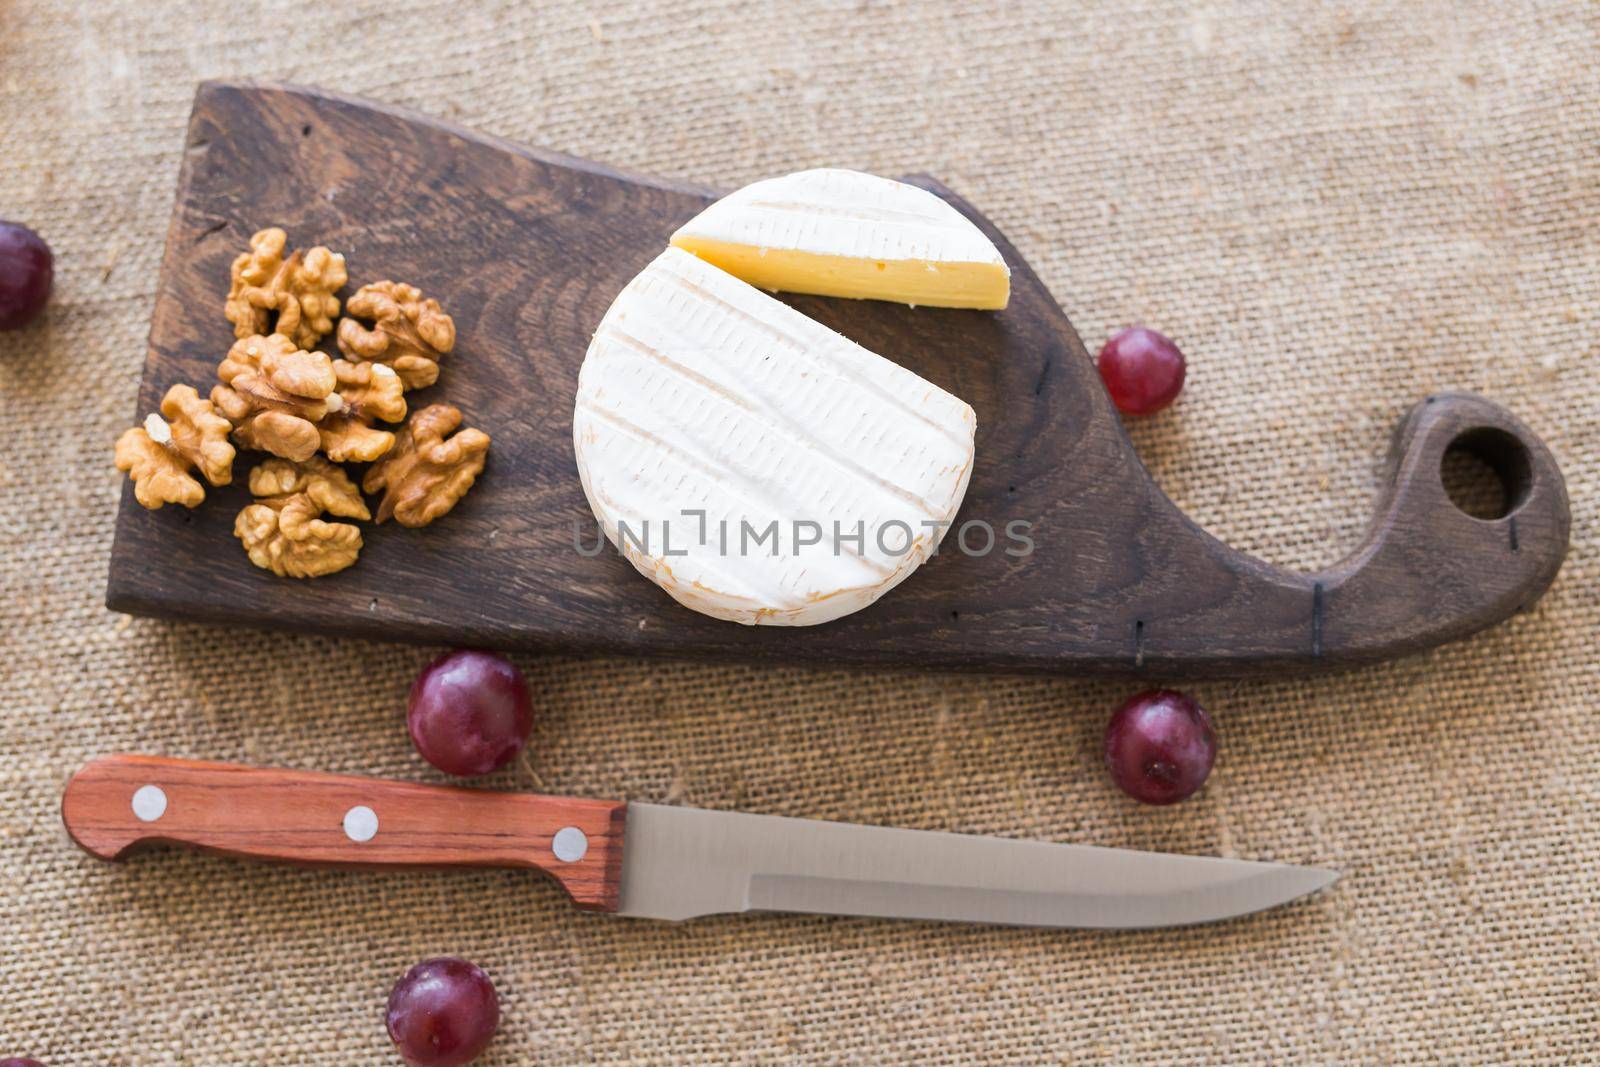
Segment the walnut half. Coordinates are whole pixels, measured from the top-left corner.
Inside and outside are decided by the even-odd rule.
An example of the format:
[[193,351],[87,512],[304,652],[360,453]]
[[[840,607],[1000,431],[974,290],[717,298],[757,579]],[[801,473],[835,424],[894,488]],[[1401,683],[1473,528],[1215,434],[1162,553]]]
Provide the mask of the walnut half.
[[257,501],[243,509],[236,519],[235,532],[254,564],[281,577],[310,578],[334,573],[355,564],[363,544],[360,530],[352,524],[323,522],[321,515],[326,512],[344,518],[369,519],[371,514],[353,482],[341,469],[317,456],[300,463],[271,458],[252,470],[248,487]]
[[246,447],[298,462],[310,458],[320,448],[321,440],[318,424],[343,402],[333,391],[338,381],[327,354],[300,350],[290,338],[275,334],[267,336],[253,335],[236,341],[217,370],[222,383],[212,389],[211,398],[217,409],[233,423],[235,440]]
[[320,246],[285,257],[286,233],[275,227],[258,231],[251,239],[251,251],[238,256],[232,265],[230,289],[224,311],[239,338],[271,332],[288,337],[301,349],[312,349],[333,327],[333,320],[339,315],[339,301],[333,294],[348,281],[343,256]]
[[187,385],[173,385],[162,400],[160,414],[150,413],[143,426],[127,430],[116,443],[114,461],[118,469],[128,472],[134,481],[136,500],[148,509],[158,509],[168,502],[193,508],[205,499],[204,487],[190,472],[196,469],[213,487],[230,484],[235,450],[228,440],[230,422],[214,412],[212,404]]
[[407,410],[403,383],[394,370],[382,363],[355,363],[335,359],[332,368],[338,380],[337,394],[340,404],[319,423],[322,451],[334,462],[371,462],[388,453],[396,440],[393,432],[373,428],[374,421],[397,422],[404,420]]
[[472,486],[485,464],[491,438],[477,429],[465,428],[447,438],[462,423],[461,411],[449,405],[437,404],[418,410],[396,436],[394,448],[368,471],[362,486],[367,493],[384,493],[375,517],[380,524],[391,517],[406,527],[423,527],[450,511]]
[[[438,360],[454,347],[456,330],[452,318],[443,312],[436,300],[423,298],[421,292],[413,286],[386,280],[363,286],[349,299],[345,317],[339,324],[336,339],[340,351],[348,360],[384,363],[394,369],[409,390],[432,386],[439,374]],[[358,319],[374,320],[373,328],[366,328]]]

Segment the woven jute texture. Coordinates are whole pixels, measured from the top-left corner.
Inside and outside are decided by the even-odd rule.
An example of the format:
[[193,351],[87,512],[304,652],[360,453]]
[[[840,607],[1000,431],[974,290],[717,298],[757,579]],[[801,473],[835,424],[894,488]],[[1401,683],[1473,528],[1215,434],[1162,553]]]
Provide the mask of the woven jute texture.
[[[58,275],[48,320],[0,343],[0,1054],[29,1052],[51,1065],[392,1063],[381,1007],[395,977],[424,956],[459,953],[490,971],[502,996],[504,1027],[486,1063],[1595,1062],[1600,1029],[1600,353],[1600,12],[1590,3],[1102,3],[1075,7],[972,3],[434,3],[182,5],[16,0],[0,6],[0,215],[28,221],[55,247]],[[547,882],[512,872],[377,875],[270,868],[168,850],[104,865],[71,846],[57,816],[64,778],[91,755],[128,750],[439,781],[414,753],[402,723],[407,684],[433,650],[177,625],[110,615],[101,604],[119,482],[109,447],[131,418],[156,274],[197,79],[274,77],[362,94],[637,171],[727,185],[817,164],[939,175],[998,223],[1047,282],[1091,346],[1130,320],[1169,331],[1191,357],[1190,383],[1176,408],[1133,428],[1142,456],[1179,504],[1224,539],[1283,565],[1320,567],[1353,546],[1368,519],[1390,427],[1427,390],[1469,388],[1506,403],[1553,447],[1573,495],[1573,549],[1553,589],[1529,614],[1439,652],[1340,676],[1193,685],[1220,727],[1220,761],[1203,794],[1172,809],[1144,809],[1116,793],[1096,757],[1104,720],[1128,684],[895,673],[800,672],[655,662],[518,659],[534,686],[539,721],[526,760],[492,786],[1334,866],[1345,878],[1317,898],[1222,926],[1156,932],[1046,932],[783,916],[725,917],[675,927],[574,913]]]

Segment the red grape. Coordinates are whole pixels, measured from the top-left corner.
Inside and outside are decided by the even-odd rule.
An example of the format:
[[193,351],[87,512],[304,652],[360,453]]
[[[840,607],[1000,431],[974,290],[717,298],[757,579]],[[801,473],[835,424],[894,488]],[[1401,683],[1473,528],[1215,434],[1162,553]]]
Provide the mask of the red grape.
[[48,246],[33,230],[16,223],[0,220],[0,331],[20,328],[32,322],[44,307],[51,289],[53,273],[53,256]]
[[434,958],[416,965],[399,980],[387,1001],[386,1022],[388,1032],[405,1062],[413,1067],[459,1067],[479,1057],[492,1040],[499,1022],[499,1007],[494,987],[483,969],[457,958]]
[[524,680],[518,669],[500,655],[474,650],[457,650],[435,660],[422,671],[411,688],[407,721],[410,734],[420,754],[432,765],[447,773],[460,776],[482,775],[505,765],[515,757],[525,743],[532,726],[531,700]]
[[1207,714],[1190,695],[1170,690],[1149,690],[1130,697],[1112,716],[1105,733],[1105,758],[1113,780],[1125,793],[1147,804],[1168,805],[1188,797],[1204,783],[1213,765],[1216,748],[1215,734]]
[[1131,415],[1147,415],[1163,409],[1177,397],[1185,381],[1186,358],[1173,342],[1161,334],[1142,327],[1131,327],[1114,334],[1106,343],[1098,356],[1098,369],[1114,403],[1121,412]]

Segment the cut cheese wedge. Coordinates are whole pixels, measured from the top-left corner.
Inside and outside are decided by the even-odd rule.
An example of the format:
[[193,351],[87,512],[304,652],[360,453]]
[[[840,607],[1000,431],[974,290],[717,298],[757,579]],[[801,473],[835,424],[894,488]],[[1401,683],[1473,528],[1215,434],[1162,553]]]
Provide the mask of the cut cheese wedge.
[[625,287],[600,323],[581,367],[574,421],[574,445],[584,492],[606,535],[640,571],[686,607],[722,619],[748,624],[805,625],[826,622],[868,606],[912,573],[932,553],[961,505],[973,464],[975,415],[965,402],[683,250],[668,248]]
[[1009,297],[1009,272],[997,248],[970,220],[933,193],[901,182],[849,170],[815,169],[750,184],[711,205],[672,235],[671,243],[762,289],[891,301],[917,305],[990,309],[1004,308]]

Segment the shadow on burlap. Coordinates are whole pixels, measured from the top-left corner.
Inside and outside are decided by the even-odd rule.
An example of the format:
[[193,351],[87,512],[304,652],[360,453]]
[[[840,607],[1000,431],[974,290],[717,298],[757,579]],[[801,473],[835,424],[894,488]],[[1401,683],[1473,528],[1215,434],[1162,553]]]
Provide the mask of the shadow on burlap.
[[[52,1064],[388,1063],[380,1007],[395,976],[425,954],[465,954],[491,971],[504,998],[504,1029],[488,1062],[747,1062],[1576,1061],[1591,1055],[1600,1018],[1599,541],[1594,503],[1599,474],[1600,90],[1595,12],[1585,5],[1338,4],[1296,15],[1269,3],[1108,4],[1068,15],[1012,5],[837,2],[804,14],[794,5],[361,4],[342,9],[19,2],[0,9],[0,212],[38,227],[58,253],[58,288],[47,323],[0,340],[0,598],[0,1053],[30,1051]],[[208,629],[116,617],[101,607],[117,483],[109,448],[131,410],[189,101],[199,77],[273,76],[357,92],[634,170],[728,185],[817,163],[939,175],[997,221],[1048,283],[1091,345],[1130,320],[1170,331],[1191,355],[1191,383],[1177,408],[1133,429],[1144,458],[1176,500],[1224,539],[1287,566],[1321,566],[1360,538],[1391,425],[1430,389],[1471,388],[1505,403],[1543,435],[1565,468],[1574,504],[1573,551],[1554,589],[1530,614],[1437,653],[1338,677],[1197,685],[1221,728],[1221,760],[1203,795],[1172,810],[1145,810],[1115,794],[1095,760],[1103,717],[1128,686],[1066,680],[825,673],[523,657],[541,713],[528,761],[493,785],[1328,865],[1347,872],[1334,891],[1224,927],[1141,933],[1040,932],[767,916],[667,927],[576,914],[548,884],[517,873],[362,875],[255,867],[170,851],[111,866],[84,858],[59,830],[58,791],[70,769],[97,752],[132,750],[438,780],[413,754],[401,722],[405,689],[428,650]]]

